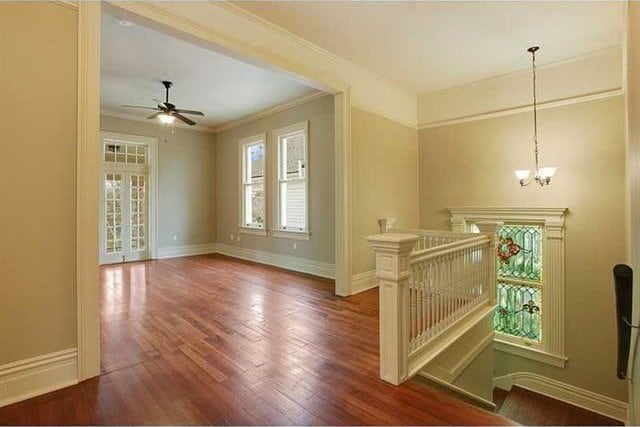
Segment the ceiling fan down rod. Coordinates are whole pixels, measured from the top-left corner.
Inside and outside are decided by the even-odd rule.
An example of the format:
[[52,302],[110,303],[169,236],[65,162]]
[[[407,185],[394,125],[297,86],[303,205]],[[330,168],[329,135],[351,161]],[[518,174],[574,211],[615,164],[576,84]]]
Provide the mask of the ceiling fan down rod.
[[165,103],[166,105],[169,101],[169,90],[172,86],[173,85],[171,81],[162,81],[162,83],[164,86],[166,90]]

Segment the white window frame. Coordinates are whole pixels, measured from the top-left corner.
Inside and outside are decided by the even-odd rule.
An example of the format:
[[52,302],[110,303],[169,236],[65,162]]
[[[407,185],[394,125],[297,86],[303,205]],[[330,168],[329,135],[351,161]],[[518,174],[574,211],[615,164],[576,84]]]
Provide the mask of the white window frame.
[[[268,161],[268,154],[266,133],[261,133],[249,137],[243,138],[239,140],[239,172],[240,170],[239,187],[240,194],[239,201],[239,233],[262,235],[267,235],[268,213],[268,202],[267,198],[268,190],[268,175],[267,171]],[[246,159],[245,157],[246,147],[259,144],[263,144],[263,165],[265,202],[264,225],[254,224],[246,224],[245,219],[245,188],[250,184],[246,182]]]
[[494,339],[494,349],[558,367],[564,368],[568,359],[565,353],[565,277],[564,220],[568,208],[475,207],[453,207],[448,209],[450,213],[451,229],[456,232],[470,232],[472,224],[481,221],[502,221],[506,224],[524,224],[538,225],[542,227],[542,249],[543,255],[542,272],[542,343],[535,343],[524,339],[496,333]]
[[[273,169],[276,175],[274,181],[274,192],[275,196],[273,205],[275,222],[271,235],[275,237],[303,240],[307,240],[311,237],[310,226],[310,205],[309,182],[310,178],[309,125],[309,121],[304,121],[299,123],[294,124],[272,131],[272,140],[275,147],[275,159],[276,167]],[[305,152],[304,180],[305,190],[305,227],[302,229],[296,229],[286,228],[282,225],[281,216],[281,197],[280,192],[282,179],[281,178],[281,146],[280,139],[290,134],[301,131],[305,134],[305,144],[304,148]]]

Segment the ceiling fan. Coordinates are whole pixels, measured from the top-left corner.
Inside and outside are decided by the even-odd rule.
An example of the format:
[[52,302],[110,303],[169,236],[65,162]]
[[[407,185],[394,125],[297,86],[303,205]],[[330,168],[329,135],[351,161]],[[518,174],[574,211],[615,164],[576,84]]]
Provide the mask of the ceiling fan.
[[130,108],[147,109],[157,111],[146,119],[153,119],[158,118],[162,124],[172,124],[176,118],[189,125],[195,125],[196,122],[184,116],[183,114],[203,116],[205,115],[200,111],[181,109],[177,109],[175,105],[169,102],[169,90],[173,84],[171,81],[161,81],[166,91],[165,102],[154,98],[157,103],[157,107],[136,106],[130,105],[122,105],[122,107]]

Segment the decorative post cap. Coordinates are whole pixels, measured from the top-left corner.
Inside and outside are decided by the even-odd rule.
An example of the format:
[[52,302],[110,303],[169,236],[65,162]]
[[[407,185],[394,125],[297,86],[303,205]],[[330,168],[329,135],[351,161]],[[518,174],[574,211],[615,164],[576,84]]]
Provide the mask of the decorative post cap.
[[418,235],[408,234],[386,233],[384,234],[379,234],[368,236],[367,240],[371,245],[374,251],[385,252],[402,252],[411,251],[415,244],[419,239]]

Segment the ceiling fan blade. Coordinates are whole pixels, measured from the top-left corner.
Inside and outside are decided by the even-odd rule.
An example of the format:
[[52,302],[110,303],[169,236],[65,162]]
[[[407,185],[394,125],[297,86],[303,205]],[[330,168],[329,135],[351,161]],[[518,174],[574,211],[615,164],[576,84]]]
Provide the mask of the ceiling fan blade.
[[197,123],[188,118],[178,113],[174,112],[173,113],[172,115],[184,122],[192,126],[196,124]]
[[138,106],[128,105],[121,105],[121,107],[129,108],[133,108],[144,109],[154,110],[158,111],[159,109],[155,107]]
[[157,104],[159,109],[167,110],[168,108],[167,104],[159,99],[153,98],[153,99]]
[[146,118],[149,119],[154,119],[160,115],[161,114],[163,113],[159,112],[157,113],[155,113],[148,117]]
[[179,109],[175,109],[174,112],[185,114],[196,115],[200,116],[204,116],[204,113],[200,111],[191,110]]

